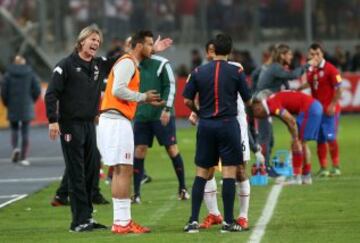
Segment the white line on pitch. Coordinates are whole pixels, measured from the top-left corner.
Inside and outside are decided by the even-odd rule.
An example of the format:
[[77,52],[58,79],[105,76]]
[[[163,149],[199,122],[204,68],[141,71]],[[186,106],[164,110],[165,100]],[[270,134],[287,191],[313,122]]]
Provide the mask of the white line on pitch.
[[23,194],[21,195],[17,195],[19,196],[6,202],[2,204],[0,204],[0,208],[2,208],[8,205],[24,198],[28,195],[27,194]]
[[11,195],[0,195],[0,199],[14,198],[20,196],[24,194],[13,194]]
[[[65,160],[62,158],[64,157],[58,156],[54,157],[29,157],[28,160],[31,161],[39,162],[54,161],[61,161]],[[0,163],[3,162],[11,162],[11,159],[9,158],[0,158]]]
[[11,183],[28,182],[37,182],[52,181],[61,180],[62,177],[49,177],[47,178],[20,178],[4,179],[0,179],[0,183]]
[[270,220],[272,216],[277,203],[278,199],[283,187],[283,183],[281,181],[280,184],[273,185],[266,201],[265,206],[262,211],[262,213],[256,224],[250,237],[248,242],[251,243],[260,243],[265,233],[266,227]]

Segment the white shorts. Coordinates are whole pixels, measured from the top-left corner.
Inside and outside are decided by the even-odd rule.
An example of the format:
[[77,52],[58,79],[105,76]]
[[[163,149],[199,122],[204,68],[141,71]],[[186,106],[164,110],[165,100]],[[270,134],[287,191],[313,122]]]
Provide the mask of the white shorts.
[[134,147],[134,142],[133,131],[132,126],[130,121],[124,118],[111,118],[101,115],[99,119],[98,132],[98,147],[105,165],[111,166],[119,164],[126,164],[133,165]]
[[238,115],[237,119],[239,123],[241,131],[241,141],[243,152],[243,160],[246,161],[250,161],[250,149],[248,133],[248,126],[247,122],[246,117],[243,116],[239,117]]

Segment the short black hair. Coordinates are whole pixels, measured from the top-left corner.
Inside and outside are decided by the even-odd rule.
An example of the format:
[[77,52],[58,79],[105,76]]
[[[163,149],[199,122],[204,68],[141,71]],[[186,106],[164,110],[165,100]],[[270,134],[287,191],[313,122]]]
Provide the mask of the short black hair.
[[310,49],[315,50],[320,49],[323,54],[324,52],[324,50],[321,44],[319,43],[318,43],[314,42],[316,43],[312,43],[309,48]]
[[210,47],[210,45],[214,45],[214,41],[215,40],[211,39],[205,44],[205,51],[208,52]]
[[131,41],[131,48],[135,48],[138,43],[144,43],[146,37],[153,37],[153,33],[151,31],[147,30],[142,30],[140,31],[139,31],[132,36]]
[[225,34],[217,34],[214,40],[215,54],[218,55],[228,55],[231,53],[232,47],[232,39],[229,35]]

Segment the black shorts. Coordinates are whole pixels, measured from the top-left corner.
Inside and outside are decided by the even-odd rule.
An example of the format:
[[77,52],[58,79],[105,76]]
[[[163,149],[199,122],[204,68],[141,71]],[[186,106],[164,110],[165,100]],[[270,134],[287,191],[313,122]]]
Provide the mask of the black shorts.
[[135,121],[134,126],[134,135],[135,145],[147,145],[148,147],[152,147],[154,135],[157,138],[159,145],[167,147],[173,145],[177,143],[176,138],[176,129],[175,120],[173,116],[172,116],[167,126],[163,126],[160,121],[161,120],[155,121],[145,122]]
[[241,142],[241,135],[239,123],[235,117],[233,118],[228,118],[221,120],[212,120],[200,119],[197,132],[197,137],[195,161],[196,165],[203,168],[209,168],[217,165],[220,157],[221,158],[223,166],[236,166],[243,163],[243,156]]

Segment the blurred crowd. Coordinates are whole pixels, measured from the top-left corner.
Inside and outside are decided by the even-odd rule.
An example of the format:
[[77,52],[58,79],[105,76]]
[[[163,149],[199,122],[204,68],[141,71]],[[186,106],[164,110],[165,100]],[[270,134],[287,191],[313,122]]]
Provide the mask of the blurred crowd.
[[[305,38],[305,22],[304,18],[305,0],[262,0],[258,1],[244,0],[115,0],[64,0],[60,1],[54,0],[0,0],[0,6],[5,8],[15,16],[20,25],[37,22],[39,17],[39,7],[42,2],[46,2],[47,27],[52,30],[53,25],[57,27],[62,39],[70,38],[87,24],[95,22],[100,26],[108,38],[126,36],[131,29],[148,28],[161,33],[166,33],[182,43],[202,41],[199,36],[207,38],[220,31],[229,33],[236,40],[251,41],[254,37],[266,40],[272,40],[284,36],[294,39]],[[318,0],[312,0],[311,5],[313,20],[313,34],[315,39],[333,39],[358,38],[360,34],[360,0],[338,0],[334,1]]]
[[[329,50],[325,52],[325,59],[327,60],[335,66],[342,72],[360,72],[360,44],[355,46],[354,52],[344,51],[341,46],[336,46],[333,51]],[[244,67],[245,73],[249,76],[259,64],[255,62],[251,54],[248,50],[243,50],[233,49],[231,60],[241,63]],[[196,67],[202,64],[204,59],[202,56],[200,51],[194,48],[191,52],[191,60],[189,65],[187,66],[184,64],[180,65],[177,70],[178,75],[185,76],[192,70]],[[307,60],[307,55],[299,50],[293,50],[293,58],[291,64],[289,68],[294,69],[301,66],[305,64]],[[262,64],[269,58],[270,53],[266,49],[262,55]]]

